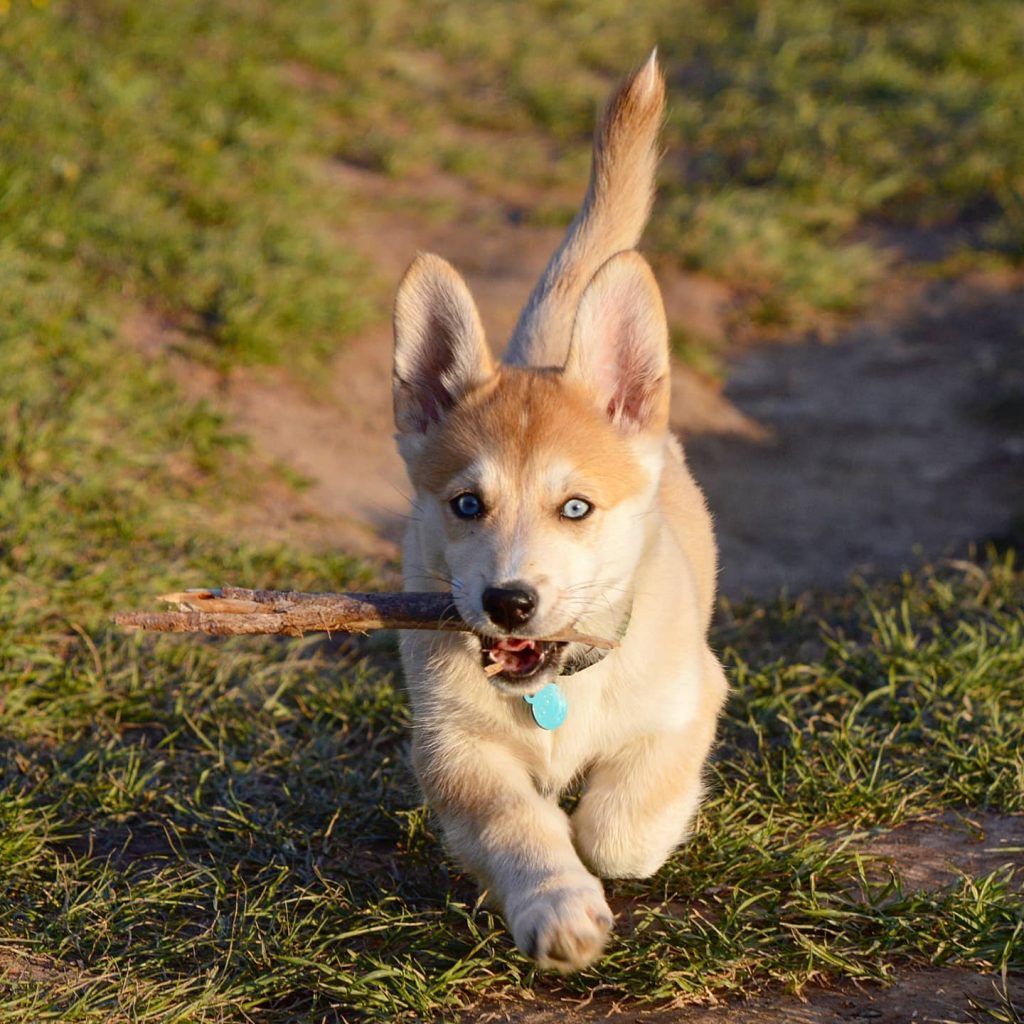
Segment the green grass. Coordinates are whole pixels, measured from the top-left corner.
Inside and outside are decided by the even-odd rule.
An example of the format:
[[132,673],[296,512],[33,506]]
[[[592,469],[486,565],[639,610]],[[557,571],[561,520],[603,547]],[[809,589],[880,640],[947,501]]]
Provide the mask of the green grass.
[[853,310],[888,267],[889,257],[863,239],[865,226],[959,231],[960,244],[946,258],[953,270],[983,258],[1020,259],[1024,209],[1024,13],[1014,0],[876,3],[872,0],[695,0],[682,8],[665,0],[535,3],[532,17],[503,1],[353,2],[139,4],[138,0],[89,0],[83,3],[8,0],[0,17],[0,86],[6,102],[0,133],[0,211],[6,272],[60,274],[154,307],[190,331],[203,355],[222,364],[243,359],[315,364],[388,300],[345,244],[345,226],[361,212],[325,168],[338,157],[400,177],[447,171],[503,196],[511,184],[529,186],[537,221],[567,220],[584,181],[594,114],[614,80],[658,42],[671,91],[661,198],[647,242],[661,259],[708,272],[735,285],[755,325],[798,325],[823,312]]
[[[168,589],[223,580],[318,590],[374,586],[374,571],[346,556],[262,542],[241,513],[268,471],[209,405],[191,403],[124,338],[124,321],[143,307],[184,330],[191,353],[218,366],[264,360],[312,370],[383,306],[384,292],[344,242],[355,209],[323,169],[340,156],[399,176],[446,168],[498,192],[511,173],[555,195],[584,175],[592,109],[618,71],[658,37],[673,85],[665,198],[651,236],[661,253],[749,286],[757,317],[774,323],[854,302],[884,263],[873,250],[845,244],[866,218],[925,225],[971,220],[980,243],[1012,256],[1019,177],[1019,11],[1006,3],[895,5],[816,3],[692,5],[645,4],[627,16],[614,4],[538,4],[531,19],[502,4],[325,3],[139,5],[138,0],[0,4],[0,779],[0,1001],[0,1021],[291,1021],[442,1016],[508,991],[583,996],[597,984],[626,999],[698,998],[821,979],[882,979],[913,963],[1022,971],[1022,901],[1002,873],[912,893],[863,858],[865,831],[954,810],[1024,811],[1024,575],[1011,554],[799,605],[734,610],[716,633],[735,687],[697,836],[653,881],[612,886],[621,930],[595,970],[564,982],[535,974],[443,855],[406,763],[408,716],[391,644],[137,638],[110,629],[108,615]],[[679,334],[678,346],[713,367],[697,341]]]
[[962,231],[955,268],[984,252],[1019,261],[1024,217],[1024,13],[1014,0],[879,2],[871,0],[697,0],[682,6],[667,0],[536,3],[532,19],[519,6],[493,1],[374,5],[375,15],[355,22],[365,63],[354,83],[338,40],[351,23],[307,47],[304,59],[348,86],[337,143],[340,155],[394,174],[452,169],[499,193],[508,182],[529,181],[539,197],[538,219],[572,215],[564,200],[545,200],[545,190],[558,185],[580,187],[594,115],[614,80],[658,43],[671,90],[661,199],[648,240],[661,257],[729,280],[749,299],[751,318],[769,325],[800,323],[816,312],[851,310],[889,266],[886,255],[862,239],[865,226]]
[[88,295],[90,304],[108,296],[150,307],[188,331],[199,354],[218,364],[258,360],[312,366],[365,320],[372,307],[364,297],[367,272],[343,242],[341,231],[350,213],[344,192],[310,169],[323,104],[286,84],[286,42],[261,29],[257,11],[233,12],[230,6],[85,2],[62,4],[13,3],[0,20],[0,83],[5,108],[0,128],[0,209],[4,291],[18,293],[43,277]]
[[[43,956],[53,973],[44,983],[8,985],[0,1020],[107,1020],[115,1007],[129,1019],[294,1021],[364,1014],[385,1019],[440,1014],[519,985],[551,997],[584,994],[597,983],[613,994],[645,1000],[745,993],[776,983],[797,988],[815,978],[882,980],[911,963],[1022,970],[1022,901],[1003,874],[964,879],[931,893],[908,892],[863,856],[865,830],[927,817],[948,808],[1024,811],[1024,576],[1009,557],[970,573],[926,573],[885,588],[804,608],[783,605],[734,617],[718,634],[735,687],[697,837],[650,882],[612,885],[623,928],[600,966],[566,982],[535,975],[488,912],[475,908],[473,887],[449,868],[415,794],[405,756],[408,714],[387,648],[365,657],[313,642],[218,642],[119,636],[94,618],[83,631],[54,610],[26,630],[17,582],[7,585],[0,671],[4,712],[0,919],[0,945]],[[274,566],[254,564],[259,579],[275,579]],[[316,578],[327,586],[346,582],[341,574]],[[85,975],[63,979],[74,963]]]

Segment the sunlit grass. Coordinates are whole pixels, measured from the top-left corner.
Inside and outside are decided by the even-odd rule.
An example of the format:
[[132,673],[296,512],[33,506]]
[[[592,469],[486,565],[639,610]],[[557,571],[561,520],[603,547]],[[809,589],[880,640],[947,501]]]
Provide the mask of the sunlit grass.
[[141,5],[135,0],[91,0],[87,4],[12,2],[0,20],[5,116],[1,125],[0,201],[9,252],[158,307],[188,329],[209,359],[316,360],[387,303],[345,244],[345,226],[361,212],[333,177],[314,172],[317,161],[350,160],[396,177],[450,172],[500,196],[511,182],[531,188],[537,220],[567,219],[585,178],[593,119],[614,80],[658,43],[670,97],[660,198],[648,242],[664,259],[712,273],[739,288],[754,323],[799,324],[822,312],[855,309],[892,258],[862,239],[864,227],[951,231],[945,257],[961,268],[979,251],[1017,261],[1024,224],[1024,14],[1014,0],[930,4],[787,0],[645,1],[626,10],[618,2],[535,4],[533,16],[501,2],[290,3]]

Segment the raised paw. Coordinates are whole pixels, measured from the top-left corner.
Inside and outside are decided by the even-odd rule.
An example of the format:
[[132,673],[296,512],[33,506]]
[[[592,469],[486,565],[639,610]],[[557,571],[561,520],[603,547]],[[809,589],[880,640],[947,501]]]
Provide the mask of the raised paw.
[[568,884],[539,890],[521,902],[509,916],[514,938],[520,950],[543,968],[566,973],[585,968],[602,953],[613,924],[612,914],[596,880],[587,876],[586,882],[578,885]]

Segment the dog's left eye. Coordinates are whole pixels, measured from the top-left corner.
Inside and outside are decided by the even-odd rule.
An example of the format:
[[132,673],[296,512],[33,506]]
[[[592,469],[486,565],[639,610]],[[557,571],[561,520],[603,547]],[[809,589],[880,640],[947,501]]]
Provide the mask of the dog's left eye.
[[565,519],[580,520],[589,515],[594,507],[587,501],[581,498],[575,497],[566,501],[560,510],[560,516]]
[[456,516],[463,519],[478,519],[484,514],[484,505],[479,496],[470,492],[465,492],[452,499],[449,503]]

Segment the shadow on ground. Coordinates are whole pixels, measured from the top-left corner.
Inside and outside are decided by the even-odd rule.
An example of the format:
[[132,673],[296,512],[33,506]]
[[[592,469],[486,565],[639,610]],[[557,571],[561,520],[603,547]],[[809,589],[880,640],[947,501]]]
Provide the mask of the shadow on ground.
[[890,574],[921,560],[959,553],[971,542],[1020,539],[1024,509],[1024,291],[1018,282],[977,279],[926,286],[905,312],[868,317],[832,342],[753,349],[730,366],[726,396],[770,433],[762,444],[726,436],[698,436],[687,441],[688,458],[714,512],[720,541],[723,590],[729,597],[774,595],[780,588],[841,587],[854,572]]

